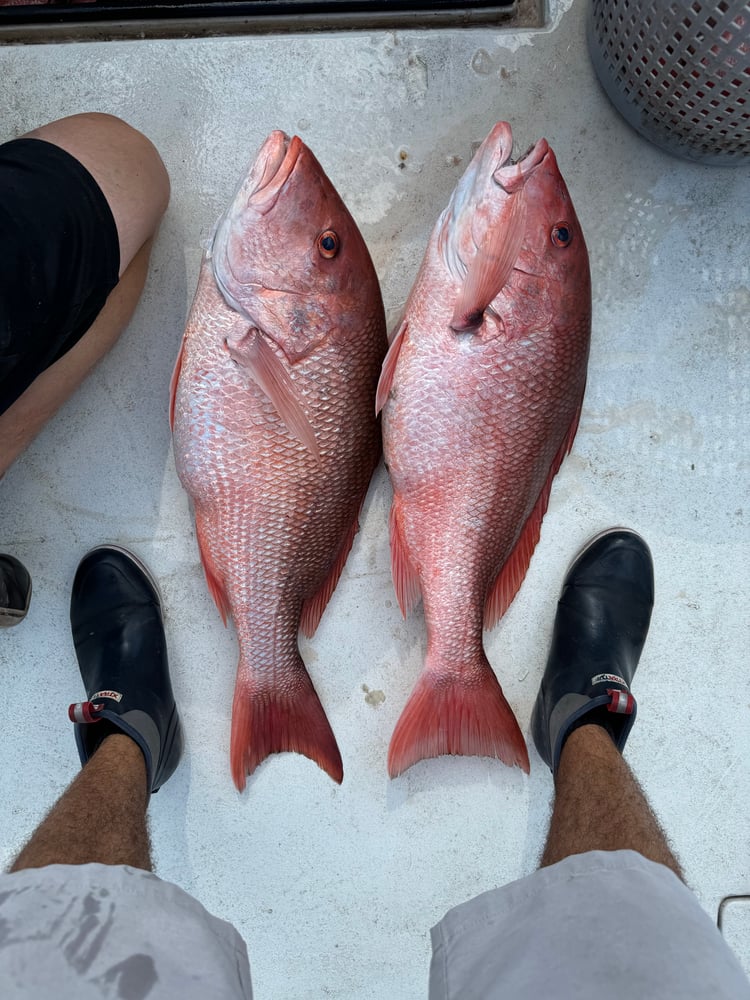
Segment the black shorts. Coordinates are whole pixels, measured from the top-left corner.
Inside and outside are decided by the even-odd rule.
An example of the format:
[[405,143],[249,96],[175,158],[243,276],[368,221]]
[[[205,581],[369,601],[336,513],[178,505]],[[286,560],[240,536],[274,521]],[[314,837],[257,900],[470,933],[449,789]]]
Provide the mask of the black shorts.
[[95,179],[73,156],[55,145],[39,139],[23,138],[0,145],[0,413],[4,412],[40,374],[62,356],[81,338],[95,319],[118,280],[120,258],[118,233],[111,210]]

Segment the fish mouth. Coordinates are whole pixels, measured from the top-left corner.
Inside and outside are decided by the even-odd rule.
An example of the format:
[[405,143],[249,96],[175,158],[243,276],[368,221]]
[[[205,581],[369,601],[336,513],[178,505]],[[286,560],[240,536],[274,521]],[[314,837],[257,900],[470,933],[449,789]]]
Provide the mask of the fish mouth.
[[252,208],[261,215],[265,215],[274,207],[286,183],[293,172],[302,149],[302,143],[298,136],[291,138],[285,133],[276,129],[268,136],[258,154],[251,170],[247,188],[247,206]]
[[509,123],[498,123],[488,139],[492,139],[496,129],[505,126],[496,138],[500,160],[492,173],[493,181],[508,194],[512,194],[519,190],[542,163],[549,152],[549,146],[546,139],[542,138],[530,146],[522,156],[516,159],[512,157],[513,147],[513,142],[511,129]]
[[475,154],[467,174],[479,179],[491,176],[497,185],[508,193],[513,193],[519,189],[543,161],[549,150],[548,142],[543,138],[534,143],[519,157],[513,157],[514,142],[511,125],[506,121],[496,123]]
[[253,319],[238,300],[238,291],[252,289],[253,281],[242,281],[236,273],[230,250],[232,232],[243,225],[244,213],[249,209],[254,217],[264,216],[272,211],[294,171],[303,149],[303,143],[297,135],[291,138],[281,130],[275,130],[266,138],[249,171],[243,179],[228,208],[217,225],[209,254],[216,283],[228,305],[253,323]]
[[[539,139],[518,160],[513,157],[513,137],[511,125],[506,121],[496,123],[477,150],[468,168],[456,187],[438,223],[438,249],[453,279],[461,284],[465,280],[468,264],[477,248],[483,244],[486,232],[496,226],[508,207],[523,190],[524,186],[550,153],[549,145],[545,139]],[[520,216],[516,220],[517,225],[523,225]]]

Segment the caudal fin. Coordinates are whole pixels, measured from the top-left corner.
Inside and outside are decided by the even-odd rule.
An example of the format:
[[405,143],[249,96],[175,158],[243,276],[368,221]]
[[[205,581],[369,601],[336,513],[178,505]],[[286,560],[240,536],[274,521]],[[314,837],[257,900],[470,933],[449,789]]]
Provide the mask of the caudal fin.
[[246,783],[246,776],[253,773],[257,766],[271,754],[287,751],[303,754],[315,762],[339,784],[343,778],[343,766],[336,740],[322,706],[306,671],[302,668],[295,677],[293,688],[280,691],[259,690],[248,680],[238,676],[233,703],[230,758],[232,775],[237,788],[242,792]]
[[489,664],[479,679],[474,675],[468,680],[438,678],[430,671],[423,671],[397,724],[390,743],[387,768],[391,777],[396,777],[419,760],[445,754],[490,756],[498,758],[509,766],[517,765],[529,773],[529,760],[525,741],[514,715]]

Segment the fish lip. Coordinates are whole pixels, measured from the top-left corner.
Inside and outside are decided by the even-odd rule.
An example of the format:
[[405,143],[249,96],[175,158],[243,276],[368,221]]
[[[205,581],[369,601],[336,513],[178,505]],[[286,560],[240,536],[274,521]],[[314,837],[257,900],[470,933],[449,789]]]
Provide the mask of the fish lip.
[[505,121],[500,121],[495,124],[486,139],[484,144],[491,154],[493,158],[499,158],[496,170],[511,161],[513,146],[513,137],[511,124]]
[[507,193],[512,194],[522,187],[544,160],[549,152],[549,144],[545,138],[541,138],[519,159],[515,162],[503,147],[501,151],[501,160],[492,175],[494,182]]
[[250,185],[246,205],[261,215],[267,214],[275,205],[286,183],[294,170],[302,150],[302,140],[297,136],[291,137],[279,130],[275,130],[267,138],[258,154],[251,170]]

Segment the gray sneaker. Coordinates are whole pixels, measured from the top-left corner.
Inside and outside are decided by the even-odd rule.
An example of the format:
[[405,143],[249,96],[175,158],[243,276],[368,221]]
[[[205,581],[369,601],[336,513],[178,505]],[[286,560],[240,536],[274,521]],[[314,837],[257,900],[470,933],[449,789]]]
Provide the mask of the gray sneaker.
[[30,604],[32,588],[30,574],[18,559],[6,554],[0,554],[0,627],[9,627],[17,624],[25,618]]

